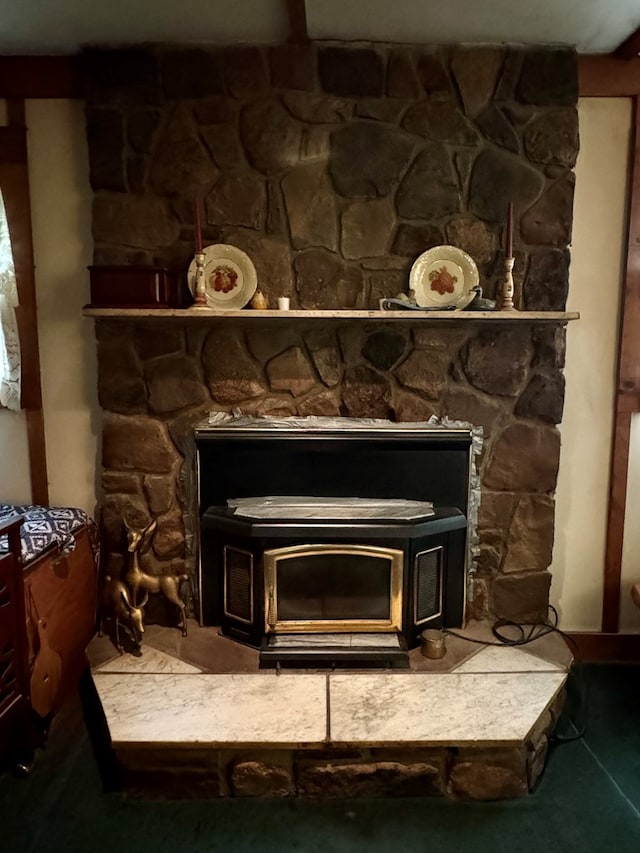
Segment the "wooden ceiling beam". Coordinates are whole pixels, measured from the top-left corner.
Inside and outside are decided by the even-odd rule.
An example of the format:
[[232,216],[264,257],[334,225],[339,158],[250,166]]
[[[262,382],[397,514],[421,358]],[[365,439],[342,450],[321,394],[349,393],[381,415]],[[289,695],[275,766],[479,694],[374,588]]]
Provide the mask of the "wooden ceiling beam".
[[309,41],[307,29],[306,10],[306,0],[286,0],[290,31],[289,42],[297,44],[305,44]]
[[0,56],[0,98],[11,99],[82,98],[83,90],[79,56],[17,56]]
[[635,58],[640,54],[640,26],[611,53],[616,59],[629,60]]
[[634,97],[640,93],[640,56],[626,61],[607,55],[580,55],[578,59],[579,93],[580,97]]

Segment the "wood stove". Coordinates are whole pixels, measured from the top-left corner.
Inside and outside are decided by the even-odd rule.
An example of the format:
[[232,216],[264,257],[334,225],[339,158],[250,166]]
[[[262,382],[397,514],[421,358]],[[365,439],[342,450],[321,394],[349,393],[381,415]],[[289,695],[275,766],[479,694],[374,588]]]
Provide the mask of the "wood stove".
[[[261,649],[261,664],[371,664],[408,665],[406,650],[418,644],[419,633],[426,628],[461,626],[464,622],[466,575],[466,542],[471,434],[468,429],[415,428],[394,424],[355,426],[347,420],[342,428],[329,428],[315,418],[311,425],[299,421],[270,429],[266,424],[242,420],[239,425],[201,426],[196,429],[201,520],[200,601],[202,624],[219,625],[225,635]],[[260,495],[297,495],[324,497],[327,503],[357,494],[361,498],[375,498],[383,508],[376,518],[325,514],[322,518],[288,517],[286,513],[264,518],[239,513],[228,501]],[[432,502],[434,510],[402,519],[384,511],[386,504],[398,500]]]

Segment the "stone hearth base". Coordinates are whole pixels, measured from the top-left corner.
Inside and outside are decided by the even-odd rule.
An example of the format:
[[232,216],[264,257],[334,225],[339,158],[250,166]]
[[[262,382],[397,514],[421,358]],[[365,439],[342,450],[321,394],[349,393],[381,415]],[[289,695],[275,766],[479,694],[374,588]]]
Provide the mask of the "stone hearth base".
[[[446,657],[434,662],[413,650],[410,671],[258,671],[258,654],[192,622],[188,638],[181,638],[175,629],[148,626],[141,656],[117,655],[107,638],[95,639],[89,649],[94,681],[104,712],[124,790],[134,795],[180,797],[304,796],[309,797],[402,796],[442,795],[454,798],[495,799],[521,796],[532,790],[544,768],[548,738],[561,708],[570,655],[560,636],[548,635],[523,648],[484,646],[449,636]],[[488,626],[477,622],[460,633],[471,639],[492,639]]]

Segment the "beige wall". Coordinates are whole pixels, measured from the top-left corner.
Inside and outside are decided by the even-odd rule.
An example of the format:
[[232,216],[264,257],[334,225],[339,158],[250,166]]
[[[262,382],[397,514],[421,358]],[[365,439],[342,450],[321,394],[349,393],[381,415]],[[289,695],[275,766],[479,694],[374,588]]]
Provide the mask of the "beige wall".
[[[87,266],[91,261],[91,197],[83,109],[79,101],[27,101],[28,152],[42,384],[50,500],[53,504],[78,506],[93,514],[96,501],[96,451],[99,428],[96,392],[95,348],[92,322],[82,319],[81,308],[89,299]],[[32,501],[25,414],[0,410],[0,502],[28,503]]]
[[[581,154],[578,162],[569,308],[581,311],[582,319],[568,325],[567,389],[561,466],[557,495],[557,531],[553,565],[552,601],[560,610],[562,627],[571,630],[599,630],[600,624],[606,508],[615,365],[616,332],[620,285],[627,148],[630,123],[630,103],[623,99],[588,99],[580,103]],[[67,101],[30,101],[27,106],[32,205],[49,478],[52,501],[94,509],[99,413],[96,398],[95,348],[92,321],[82,318],[81,308],[88,300],[87,266],[91,261],[90,192],[82,106]],[[21,502],[30,500],[26,435],[23,416],[1,411],[0,416],[0,481],[3,485],[0,500]],[[640,564],[640,524],[630,526],[639,531],[639,540],[625,542],[625,584]],[[640,506],[640,460],[631,473],[638,471],[638,483],[632,478],[630,504]],[[632,630],[635,611],[622,612],[625,626]]]
[[95,347],[92,321],[82,318],[82,308],[89,300],[87,265],[91,263],[91,198],[83,106],[79,102],[54,100],[27,101],[28,147],[43,398],[50,500],[52,504],[79,506],[93,515],[96,501],[96,451],[99,428],[96,389]]
[[15,413],[5,409],[0,409],[0,503],[24,504],[32,502],[31,492],[27,438],[26,419],[22,412]]
[[561,427],[562,443],[560,470],[556,498],[556,538],[553,557],[551,601],[559,610],[561,627],[567,630],[600,631],[603,587],[603,572],[616,361],[618,315],[620,302],[626,193],[626,179],[632,104],[628,99],[582,99],[579,106],[581,146],[576,171],[572,252],[568,309],[580,311],[581,319],[569,324],[567,333],[566,394],[564,417]]
[[[83,106],[77,101],[43,100],[27,102],[28,149],[42,383],[50,500],[52,504],[79,506],[93,515],[96,503],[97,437],[100,428],[96,389],[95,347],[92,322],[82,318],[81,308],[89,301],[87,265],[91,262],[91,194]],[[25,414],[0,410],[0,502],[30,503],[31,494]]]

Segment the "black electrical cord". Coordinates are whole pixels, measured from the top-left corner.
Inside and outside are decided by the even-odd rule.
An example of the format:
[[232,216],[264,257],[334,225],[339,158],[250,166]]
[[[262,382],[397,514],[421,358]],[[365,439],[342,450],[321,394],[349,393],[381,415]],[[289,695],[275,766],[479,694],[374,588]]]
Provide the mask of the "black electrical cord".
[[[584,737],[587,727],[587,693],[582,671],[582,664],[578,646],[574,639],[557,627],[558,614],[553,605],[549,605],[550,616],[544,622],[528,623],[520,623],[505,619],[499,619],[492,625],[492,632],[497,641],[483,640],[470,637],[449,629],[444,629],[446,634],[473,643],[485,646],[509,646],[514,647],[523,646],[551,633],[556,633],[563,637],[572,652],[573,660],[568,672],[567,685],[572,677],[577,686],[578,703],[577,714],[580,721],[577,725],[569,716],[568,721],[576,733],[570,736],[553,733],[548,740],[554,743],[563,743],[578,740]],[[507,636],[504,629],[515,632],[515,636]]]

